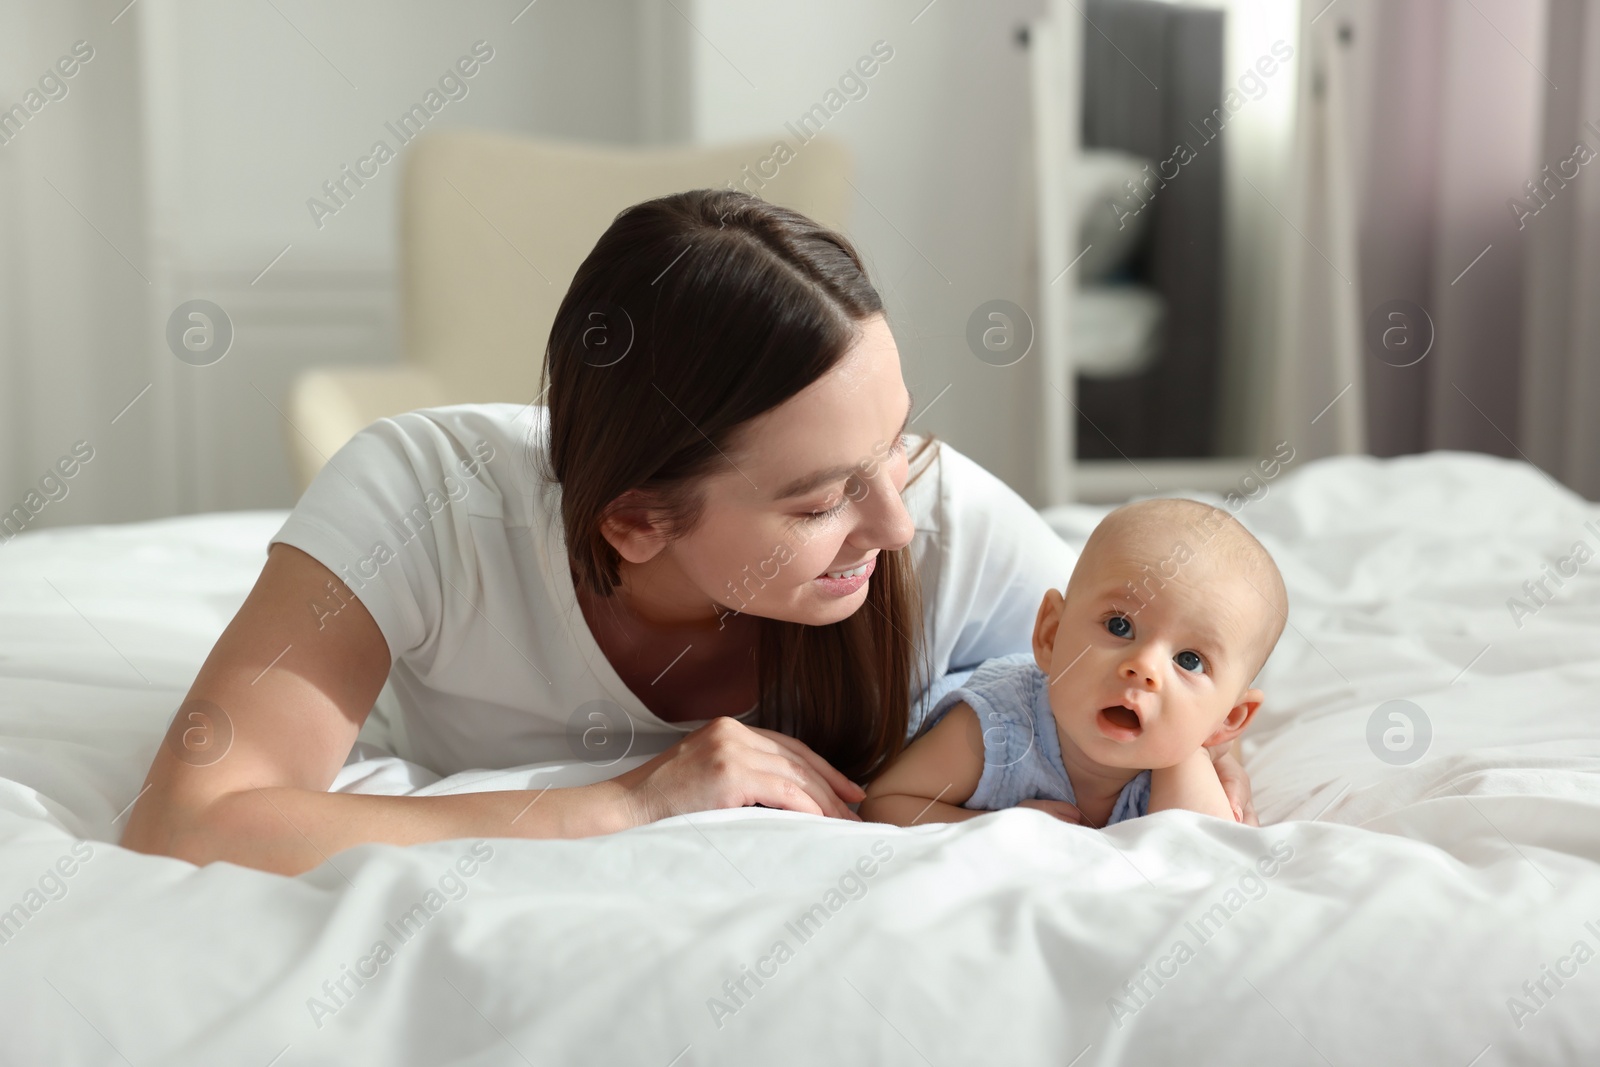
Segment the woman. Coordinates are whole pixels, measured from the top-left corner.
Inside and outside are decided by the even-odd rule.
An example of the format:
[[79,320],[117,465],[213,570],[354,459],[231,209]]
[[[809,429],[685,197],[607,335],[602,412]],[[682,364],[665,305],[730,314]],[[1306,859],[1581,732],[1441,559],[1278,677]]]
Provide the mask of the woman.
[[[129,820],[123,844],[204,864],[219,859],[293,875],[358,842],[410,843],[469,836],[574,837],[611,832],[678,813],[755,804],[852,820],[865,782],[905,746],[933,698],[986,658],[1027,649],[1037,591],[1071,572],[1076,555],[1016,493],[948,445],[905,435],[914,407],[880,300],[850,242],[799,214],[736,191],[697,190],[645,202],[620,213],[579,268],[555,318],[544,361],[548,406],[468,403],[381,419],[344,445],[315,479],[273,540],[260,578],[200,670]],[[582,756],[603,767],[625,752],[655,755],[627,772],[589,786],[421,797],[327,793],[387,678],[399,703],[399,753],[440,773]],[[196,758],[187,740],[199,722],[229,738],[221,757]],[[1233,757],[1217,756],[1231,796],[1248,810],[1249,785]]]

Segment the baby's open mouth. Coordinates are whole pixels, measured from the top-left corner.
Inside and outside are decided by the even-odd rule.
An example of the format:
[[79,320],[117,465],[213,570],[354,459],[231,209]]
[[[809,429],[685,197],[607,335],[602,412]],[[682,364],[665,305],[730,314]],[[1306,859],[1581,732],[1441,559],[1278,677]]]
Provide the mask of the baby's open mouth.
[[1102,708],[1097,716],[1102,732],[1115,740],[1130,740],[1138,737],[1142,730],[1142,725],[1137,710],[1121,705]]

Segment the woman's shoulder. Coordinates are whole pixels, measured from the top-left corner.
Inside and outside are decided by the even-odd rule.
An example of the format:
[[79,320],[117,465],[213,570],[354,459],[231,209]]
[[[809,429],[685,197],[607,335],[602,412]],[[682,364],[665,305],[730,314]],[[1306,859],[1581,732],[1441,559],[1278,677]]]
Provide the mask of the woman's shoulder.
[[[1018,490],[945,439],[935,439],[923,460],[912,464],[904,499],[919,531],[954,537],[973,547],[1041,541],[1052,550],[1066,544],[1051,530],[1040,513]],[[908,454],[915,455],[922,438],[908,435]],[[1075,559],[1075,554],[1067,547],[1068,557]]]
[[915,704],[908,737],[916,732],[933,703],[951,687],[947,676],[967,671],[989,660],[1027,652],[1041,596],[1048,587],[1065,588],[1078,557],[1075,549],[1052,530],[1040,513],[1006,482],[946,441],[940,441],[937,458],[919,483],[909,485],[905,500],[918,532],[912,550],[924,600],[925,636],[934,680]]
[[[1010,485],[946,441],[940,441],[938,458],[905,497],[921,543],[914,551],[924,580],[924,592],[940,605],[941,621],[957,630],[943,635],[956,657],[951,666],[968,666],[990,657],[1028,649],[1026,638],[1045,588],[1065,587],[1077,560],[1077,551],[1054,531],[1039,512]],[[1004,618],[991,617],[1003,609]]]
[[456,601],[453,591],[500,587],[516,581],[535,592],[551,588],[533,572],[522,573],[519,552],[526,543],[522,527],[547,520],[549,508],[535,459],[546,409],[519,403],[471,403],[418,409],[376,419],[338,449],[308,486],[269,543],[284,542],[301,549],[344,580],[377,621],[394,656],[410,655],[463,618],[471,626],[475,608]]
[[387,427],[415,441],[449,442],[456,446],[455,451],[470,451],[473,445],[488,444],[498,452],[543,453],[546,440],[548,409],[540,405],[512,402],[474,402],[421,408],[379,419],[360,432],[378,432]]
[[[543,481],[539,459],[544,453],[548,409],[540,405],[514,402],[475,402],[427,407],[383,417],[365,426],[331,458],[318,480],[334,479],[390,503],[437,496],[469,514],[501,517],[514,524],[533,521],[549,488]],[[302,506],[314,495],[308,488]]]

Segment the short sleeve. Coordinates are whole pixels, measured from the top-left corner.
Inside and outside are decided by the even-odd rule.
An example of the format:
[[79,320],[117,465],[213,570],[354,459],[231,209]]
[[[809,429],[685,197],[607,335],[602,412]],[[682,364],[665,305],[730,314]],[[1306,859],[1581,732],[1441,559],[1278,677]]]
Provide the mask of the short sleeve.
[[1026,761],[1036,748],[1035,728],[1031,713],[1033,697],[1029,671],[1033,664],[1032,654],[1019,653],[990,660],[971,672],[962,672],[967,681],[946,691],[930,708],[925,729],[931,729],[961,702],[972,708],[978,719],[984,748],[983,767],[974,792],[961,806],[977,810],[994,810],[1014,805],[1019,773],[1026,779]]
[[1005,482],[941,440],[936,508],[923,586],[928,636],[935,677],[913,709],[907,737],[915,736],[933,702],[964,679],[945,680],[971,670],[988,659],[1031,652],[1033,626],[1046,589],[1065,589],[1079,553],[1053,530],[1039,512]]
[[492,496],[477,476],[486,457],[481,448],[475,455],[461,435],[426,412],[413,412],[379,420],[354,435],[320,470],[269,543],[285,542],[311,555],[341,579],[369,611],[388,644],[392,662],[438,639],[447,581],[470,590],[472,549],[469,513]]
[[1152,774],[1150,770],[1143,770],[1126,785],[1119,795],[1118,800],[1111,815],[1108,819],[1107,825],[1147,815]]

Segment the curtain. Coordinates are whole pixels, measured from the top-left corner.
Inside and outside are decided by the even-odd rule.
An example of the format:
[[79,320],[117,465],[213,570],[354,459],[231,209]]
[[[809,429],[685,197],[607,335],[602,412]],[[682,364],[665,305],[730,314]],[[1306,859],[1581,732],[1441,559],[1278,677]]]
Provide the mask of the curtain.
[[1600,408],[1595,297],[1600,295],[1600,169],[1580,161],[1600,152],[1600,0],[1301,0],[1302,69],[1291,183],[1281,247],[1285,296],[1275,344],[1273,440],[1287,439],[1308,457],[1366,450],[1382,457],[1436,449],[1474,450],[1526,460],[1589,498],[1600,498],[1600,435],[1593,412]]
[[[1526,457],[1589,499],[1600,499],[1600,0],[1552,0],[1547,33],[1547,75],[1561,90],[1550,92],[1541,135],[1540,198],[1521,198],[1515,214],[1526,223],[1528,254],[1519,417]],[[1546,164],[1555,176],[1546,178]]]
[[1354,186],[1356,161],[1356,106],[1362,70],[1349,51],[1350,34],[1314,6],[1302,7],[1294,142],[1287,198],[1281,206],[1259,195],[1255,211],[1280,216],[1277,249],[1282,281],[1272,364],[1274,371],[1270,425],[1272,442],[1284,441],[1303,458],[1365,450],[1365,437],[1358,401],[1365,391],[1364,365],[1359,355],[1359,269],[1356,260]]

